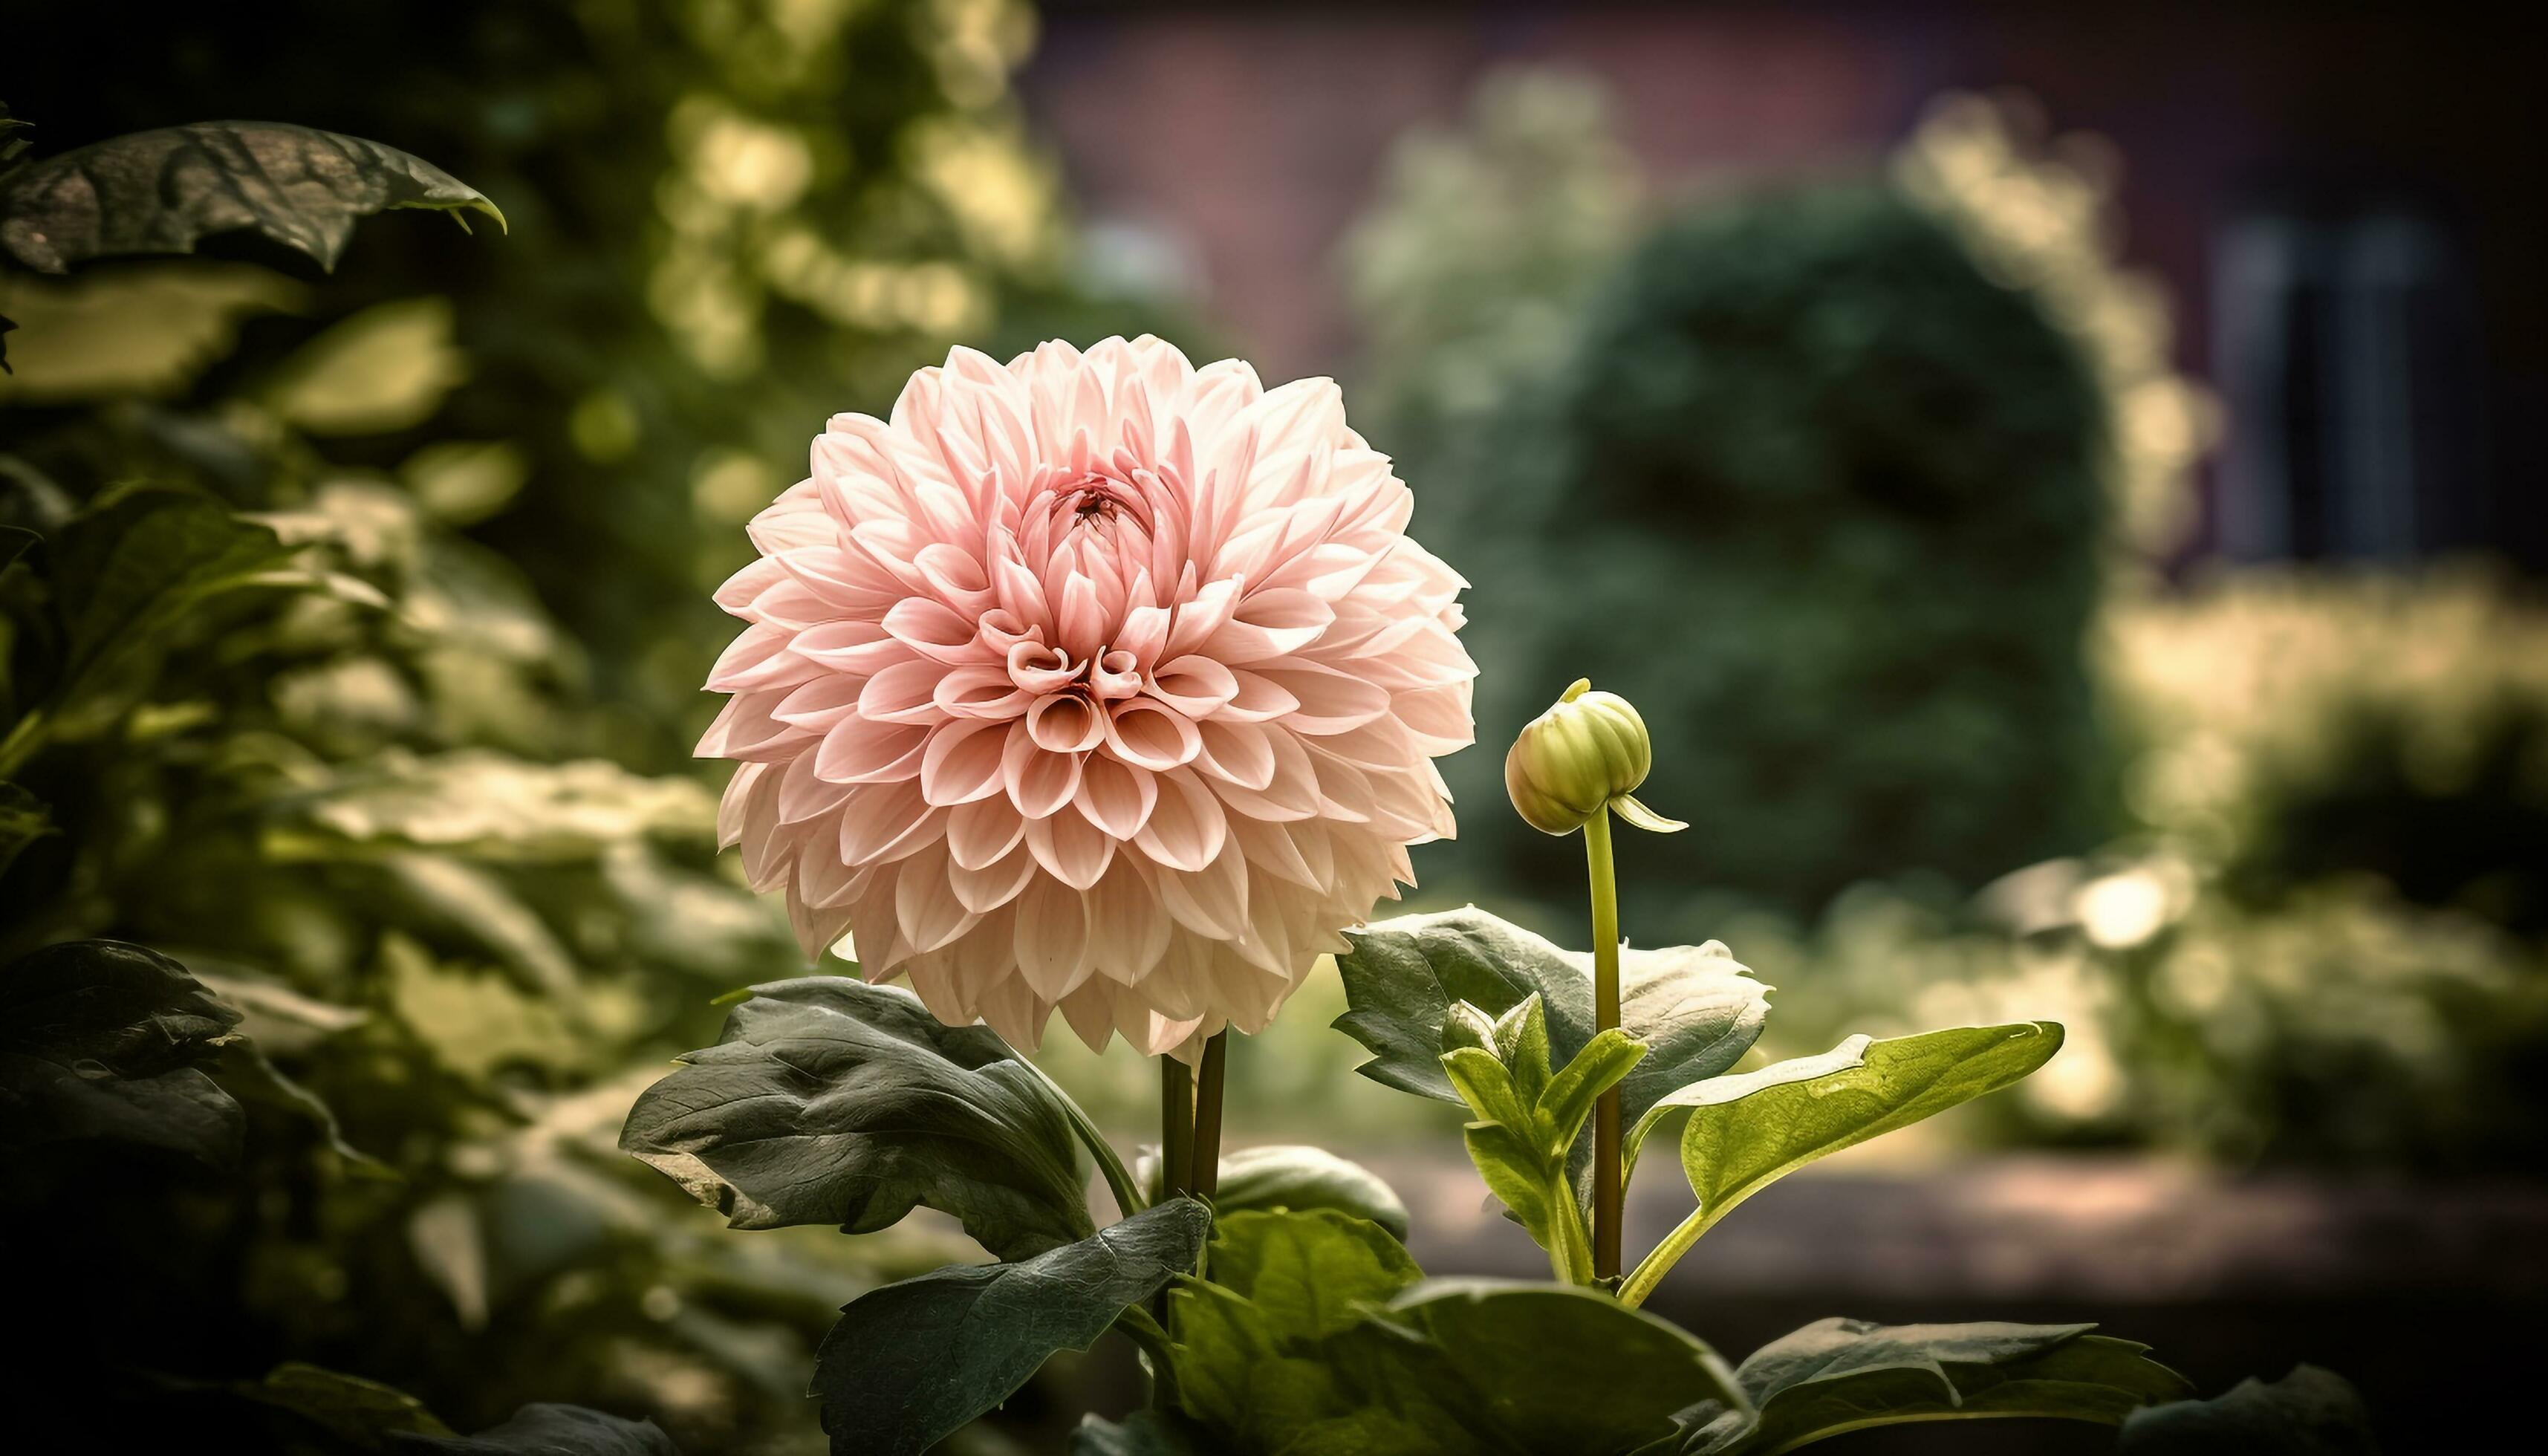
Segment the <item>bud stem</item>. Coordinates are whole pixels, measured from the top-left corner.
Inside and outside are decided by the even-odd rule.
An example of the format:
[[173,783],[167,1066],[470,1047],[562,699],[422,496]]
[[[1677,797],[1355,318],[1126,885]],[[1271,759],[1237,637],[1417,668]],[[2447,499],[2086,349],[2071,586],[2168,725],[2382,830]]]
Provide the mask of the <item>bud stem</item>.
[[[1594,968],[1595,1034],[1620,1027],[1621,1007],[1616,893],[1608,808],[1606,804],[1584,823],[1592,905]],[[1595,1280],[1613,1280],[1620,1274],[1622,1200],[1621,1163],[1621,1109],[1618,1089],[1614,1086],[1600,1095],[1594,1115],[1593,1264]]]
[[1161,1178],[1159,1199],[1160,1203],[1182,1195],[1191,1184],[1195,1131],[1192,1071],[1172,1054],[1159,1056],[1161,1071]]
[[1215,1034],[1205,1044],[1196,1091],[1194,1137],[1191,1155],[1190,1192],[1208,1200],[1216,1194],[1221,1145],[1228,1031]]

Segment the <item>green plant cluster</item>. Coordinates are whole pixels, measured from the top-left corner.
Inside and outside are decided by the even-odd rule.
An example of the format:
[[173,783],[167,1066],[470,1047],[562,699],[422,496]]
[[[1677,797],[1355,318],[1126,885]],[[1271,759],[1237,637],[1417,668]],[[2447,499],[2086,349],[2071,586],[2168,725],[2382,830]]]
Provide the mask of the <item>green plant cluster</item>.
[[[602,704],[599,668],[505,555],[466,530],[519,504],[537,452],[522,440],[483,437],[456,389],[482,357],[458,344],[448,300],[395,298],[224,354],[239,313],[359,301],[382,281],[313,287],[234,261],[119,262],[245,229],[329,265],[363,216],[398,207],[498,213],[483,194],[416,156],[357,137],[277,124],[168,127],[22,161],[0,175],[0,286],[17,320],[0,465],[0,1228],[46,1337],[19,1374],[44,1393],[19,1427],[46,1449],[158,1449],[170,1430],[226,1430],[243,1448],[317,1452],[424,1448],[663,1454],[675,1447],[786,1449],[803,1440],[801,1371],[833,1309],[911,1249],[792,1238],[749,1248],[705,1236],[677,1195],[612,1148],[617,1123],[655,1061],[700,1037],[717,991],[803,964],[782,923],[716,861],[715,795],[698,780],[623,769],[627,716]],[[563,1398],[661,1417],[664,1427],[557,1403]],[[502,248],[439,227],[442,250]]]

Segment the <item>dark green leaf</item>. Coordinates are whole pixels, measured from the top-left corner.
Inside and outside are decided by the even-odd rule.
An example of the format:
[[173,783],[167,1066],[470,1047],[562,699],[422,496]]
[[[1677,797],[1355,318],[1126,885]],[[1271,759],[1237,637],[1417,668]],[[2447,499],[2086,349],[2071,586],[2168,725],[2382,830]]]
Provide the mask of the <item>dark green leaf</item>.
[[[1396,1240],[1372,1223],[1328,1211],[1300,1214],[1225,1214],[1210,1247],[1210,1282],[1180,1280],[1173,1296],[1172,1321],[1176,1336],[1169,1382],[1181,1410],[1210,1433],[1209,1449],[1231,1452],[1434,1450],[1434,1445],[1411,1437],[1405,1412],[1391,1409],[1397,1393],[1374,1390],[1355,1360],[1338,1358],[1331,1343],[1420,1279],[1420,1272]],[[1457,1432],[1457,1423],[1435,1419],[1435,1433]]]
[[172,959],[145,949],[108,940],[53,945],[20,958],[0,973],[0,1147],[21,1150],[48,1143],[92,1139],[126,1142],[180,1153],[220,1168],[237,1158],[243,1119],[238,1105],[197,1065],[217,1052],[240,1018]]
[[1245,1211],[1289,1211],[1335,1210],[1372,1223],[1403,1240],[1410,1228],[1407,1207],[1384,1180],[1360,1165],[1315,1146],[1276,1145],[1245,1148],[1222,1159],[1214,1205],[1225,1216]]
[[271,1107],[312,1125],[328,1147],[355,1175],[395,1180],[399,1175],[379,1159],[351,1145],[344,1138],[336,1114],[324,1099],[280,1070],[254,1041],[240,1036],[224,1048],[215,1069],[223,1088],[242,1103]]
[[1409,1291],[1393,1303],[1387,1316],[1363,1327],[1345,1352],[1400,1380],[1468,1426],[1473,1443],[1451,1447],[1580,1456],[1629,1451],[1673,1433],[1678,1413],[1709,1400],[1740,1408],[1745,1402],[1730,1372],[1706,1345],[1668,1321],[1626,1307],[1602,1292],[1563,1285],[1483,1280],[1434,1280]]
[[32,843],[54,832],[46,804],[17,783],[0,780],[0,874],[4,874],[20,854]]
[[822,1419],[836,1453],[883,1456],[920,1452],[1007,1399],[1055,1351],[1087,1348],[1126,1309],[1151,1298],[1175,1276],[1194,1269],[1211,1227],[1211,1211],[1191,1199],[1164,1203],[1083,1239],[1020,1262],[952,1267],[879,1289],[851,1302],[819,1350],[812,1391],[823,1403]]
[[1695,1428],[1683,1449],[1694,1456],[1770,1456],[1866,1426],[1937,1419],[2035,1416],[2116,1424],[2136,1408],[2182,1394],[2183,1379],[2145,1356],[2146,1346],[2088,1333],[2092,1325],[2034,1326],[2000,1323],[1890,1326],[1832,1318],[1803,1327],[1754,1352],[1735,1373],[1754,1410],[1697,1409],[1683,1417]]
[[2212,1401],[2182,1401],[2134,1411],[2126,1420],[2117,1445],[2118,1456],[2376,1456],[2379,1447],[2371,1429],[2369,1412],[2358,1391],[2342,1377],[2319,1367],[2301,1364],[2279,1381],[2264,1383],[2251,1378]]
[[1807,1162],[1906,1126],[2021,1079],[2048,1061],[2061,1045],[2062,1029],[2053,1023],[2025,1023],[1994,1027],[1951,1029],[1867,1044],[1861,1064],[1804,1080],[1767,1083],[1746,1097],[1692,1108],[1682,1141],[1683,1164],[1710,1224],[1761,1188]]
[[720,1043],[682,1058],[687,1064],[648,1089],[630,1111],[619,1144],[745,1228],[836,1223],[852,1233],[882,1229],[922,1204],[956,1216],[978,1241],[1001,1258],[1020,1258],[1083,1239],[1093,1228],[1084,1204],[1085,1173],[1065,1111],[1045,1083],[993,1034],[981,1028],[951,1029],[934,1020],[909,991],[841,977],[809,977],[762,985],[730,1014]]
[[535,1403],[520,1408],[508,1421],[468,1436],[399,1433],[391,1437],[394,1449],[438,1452],[451,1456],[681,1456],[680,1448],[652,1420],[631,1420],[577,1406]]
[[0,246],[28,268],[58,274],[90,258],[119,254],[188,252],[205,235],[250,228],[332,268],[359,218],[395,208],[480,211],[502,224],[501,214],[484,196],[422,160],[377,142],[285,124],[215,121],[118,136],[25,166],[0,179]]
[[298,1362],[286,1362],[255,1382],[239,1382],[232,1388],[245,1399],[301,1416],[340,1439],[371,1449],[392,1432],[450,1436],[450,1430],[415,1398],[395,1388],[358,1377]]
[[[1536,936],[1471,907],[1439,914],[1405,917],[1347,933],[1353,949],[1335,957],[1351,1008],[1334,1023],[1375,1054],[1359,1070],[1382,1084],[1450,1103],[1460,1100],[1440,1066],[1451,1006],[1463,1001],[1500,1018],[1536,992],[1544,1003],[1552,1066],[1572,1060],[1593,1034],[1590,955],[1564,951]],[[1767,990],[1717,943],[1622,953],[1622,1030],[1648,1047],[1646,1057],[1620,1085],[1623,1118],[1632,1123],[1662,1097],[1693,1081],[1722,1072],[1736,1063],[1759,1036],[1768,1014]]]

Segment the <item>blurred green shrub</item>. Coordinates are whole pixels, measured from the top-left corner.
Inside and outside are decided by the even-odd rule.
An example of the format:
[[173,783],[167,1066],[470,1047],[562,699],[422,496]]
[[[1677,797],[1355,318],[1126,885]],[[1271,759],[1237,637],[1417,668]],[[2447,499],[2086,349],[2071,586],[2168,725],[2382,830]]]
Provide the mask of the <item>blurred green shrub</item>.
[[[1653,900],[1703,885],[1810,907],[1858,878],[1925,867],[1966,884],[2093,839],[2094,718],[2080,648],[2099,591],[2101,403],[2076,351],[2025,295],[1993,285],[1932,216],[1878,185],[1833,181],[1711,200],[1661,227],[1606,283],[1563,371],[1510,404],[1489,454],[1460,479],[1427,479],[1435,506],[1456,512],[1444,553],[1482,586],[1471,605],[1475,651],[1494,671],[1481,692],[1482,740],[1499,744],[1574,675],[1637,700],[1657,739],[1651,802],[1695,827],[1626,859],[1624,893]],[[1552,878],[1571,850],[1487,811],[1465,824],[1506,883]],[[1495,804],[1492,763],[1464,765],[1468,803]]]

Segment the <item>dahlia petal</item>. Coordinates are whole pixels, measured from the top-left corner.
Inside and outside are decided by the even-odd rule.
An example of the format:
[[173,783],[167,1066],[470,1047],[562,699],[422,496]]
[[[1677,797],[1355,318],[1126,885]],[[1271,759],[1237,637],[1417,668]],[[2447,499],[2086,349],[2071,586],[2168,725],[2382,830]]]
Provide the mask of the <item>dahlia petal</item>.
[[1088,896],[1097,968],[1103,976],[1128,985],[1136,984],[1155,966],[1168,948],[1172,926],[1148,878],[1135,859],[1121,856]]
[[1001,721],[1020,716],[1033,700],[1030,694],[1016,686],[1006,667],[980,663],[973,663],[952,669],[933,689],[933,700],[943,712],[955,717]]
[[977,620],[959,614],[942,600],[910,596],[898,602],[882,617],[881,629],[919,655],[949,666],[981,659]]
[[1151,699],[1134,698],[1112,704],[1102,723],[1102,739],[1111,754],[1129,765],[1153,772],[1164,772],[1192,762],[1201,750],[1201,736],[1195,724],[1183,714]]
[[1221,799],[1189,770],[1177,769],[1159,776],[1161,788],[1151,816],[1134,838],[1138,847],[1156,864],[1183,870],[1200,870],[1220,857],[1228,834]]
[[1391,699],[1389,692],[1367,682],[1321,666],[1295,659],[1278,664],[1259,664],[1255,674],[1293,699],[1296,706],[1285,715],[1286,724],[1301,733],[1319,735],[1344,732],[1371,722],[1390,711]]
[[1037,873],[1037,858],[1020,842],[992,864],[976,868],[966,867],[951,854],[948,877],[954,893],[969,911],[987,913],[1013,901]]
[[936,952],[978,924],[979,913],[958,895],[949,875],[950,866],[943,845],[932,845],[899,864],[895,892],[895,919],[920,953]]
[[863,682],[858,679],[828,672],[788,691],[773,709],[773,717],[793,727],[814,733],[827,733],[854,712]]
[[1087,905],[1083,895],[1057,880],[1040,875],[1015,899],[1013,945],[1020,976],[1036,994],[1051,1001],[1061,998],[1087,978],[1092,968],[1088,956],[1090,941]]
[[1146,823],[1158,797],[1155,774],[1101,754],[1085,761],[1079,786],[1073,794],[1072,804],[1094,826],[1117,841],[1131,841]]
[[1189,654],[1161,664],[1150,677],[1149,693],[1187,717],[1201,721],[1236,696],[1239,684],[1227,664],[1205,656]]
[[1004,724],[975,718],[955,718],[927,730],[927,741],[917,769],[925,799],[932,804],[947,806],[966,803],[1002,792],[1005,787],[1001,766],[1008,735]]
[[1277,762],[1268,729],[1262,725],[1216,718],[1198,723],[1200,745],[1196,765],[1210,777],[1247,789],[1262,789],[1271,784]]
[[1027,821],[1025,839],[1029,851],[1046,871],[1076,890],[1085,890],[1095,883],[1113,858],[1117,843],[1083,816],[1075,814],[1057,814],[1051,817]]
[[842,784],[897,781],[913,777],[921,766],[928,730],[919,726],[890,724],[864,717],[846,717],[825,735],[815,756],[813,774],[816,778]]
[[1006,857],[1022,843],[1025,821],[1008,799],[995,797],[963,803],[948,810],[948,836],[951,853],[956,864],[967,867],[984,867]]
[[1029,818],[1046,817],[1067,803],[1076,789],[1082,763],[1081,755],[1051,753],[1040,748],[1027,722],[1022,719],[1010,725],[1001,768],[1007,794],[1017,812]]
[[1078,754],[1093,749],[1108,738],[1108,716],[1086,697],[1076,693],[1053,693],[1036,699],[1028,708],[1023,722],[1036,745],[1050,754]]

